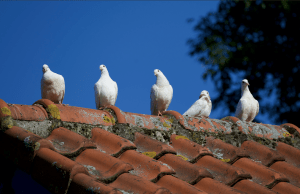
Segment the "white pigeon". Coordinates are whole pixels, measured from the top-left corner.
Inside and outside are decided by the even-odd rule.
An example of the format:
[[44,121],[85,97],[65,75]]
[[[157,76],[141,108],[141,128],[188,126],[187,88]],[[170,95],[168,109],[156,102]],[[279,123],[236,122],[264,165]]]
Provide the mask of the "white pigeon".
[[163,111],[166,111],[170,104],[173,96],[173,89],[169,82],[162,72],[160,70],[156,69],[154,71],[154,75],[157,77],[156,84],[153,85],[151,89],[151,93],[150,97],[151,101],[150,107],[151,105],[151,114],[153,115],[157,115],[161,116]]
[[254,119],[257,115],[259,111],[259,104],[257,100],[253,97],[248,87],[249,84],[247,79],[243,79],[245,80],[242,80],[241,90],[242,92],[242,96],[238,103],[235,115],[235,117],[239,118],[240,120],[250,122],[254,120]]
[[207,117],[210,115],[212,107],[212,103],[208,92],[209,91],[203,90],[200,95],[198,100],[182,115],[184,115],[192,117],[197,117],[202,116]]
[[98,109],[101,107],[112,105],[115,105],[118,93],[118,88],[117,83],[110,78],[109,73],[105,65],[101,64],[103,65],[100,65],[101,74],[100,79],[96,82],[94,86],[95,96],[96,108]]
[[44,64],[43,67],[43,76],[41,80],[41,94],[43,99],[48,99],[55,103],[63,104],[62,103],[64,98],[65,92],[65,82],[63,76],[55,73],[51,71],[48,65]]

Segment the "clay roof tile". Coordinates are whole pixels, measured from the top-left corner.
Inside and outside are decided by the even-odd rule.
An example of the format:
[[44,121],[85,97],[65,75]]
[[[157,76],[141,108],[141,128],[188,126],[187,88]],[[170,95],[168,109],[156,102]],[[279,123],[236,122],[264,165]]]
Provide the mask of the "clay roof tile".
[[108,193],[112,194],[129,193],[274,193],[299,193],[300,181],[299,177],[300,171],[299,128],[292,124],[287,123],[280,126],[250,122],[244,122],[234,117],[226,117],[220,120],[208,118],[183,116],[175,111],[166,111],[160,116],[124,112],[115,106],[104,107],[99,110],[56,104],[46,99],[37,100],[33,105],[24,105],[8,104],[0,99],[0,157],[15,164],[52,193]]

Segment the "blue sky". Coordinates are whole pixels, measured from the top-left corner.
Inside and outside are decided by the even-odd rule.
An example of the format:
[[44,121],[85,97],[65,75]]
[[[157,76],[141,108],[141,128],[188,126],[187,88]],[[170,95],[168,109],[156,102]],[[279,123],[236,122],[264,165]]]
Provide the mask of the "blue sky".
[[[128,1],[48,2],[2,2],[0,4],[0,72],[2,80],[2,85],[0,96],[6,103],[21,104],[31,104],[41,98],[40,83],[42,76],[42,65],[47,63],[52,71],[64,76],[66,85],[66,91],[63,104],[95,109],[94,85],[100,77],[99,67],[102,63],[106,65],[112,79],[117,82],[119,90],[116,106],[126,112],[150,114],[150,90],[156,79],[153,73],[154,69],[160,69],[166,76],[173,88],[173,98],[168,110],[175,110],[182,114],[197,100],[202,90],[208,90],[212,98],[218,94],[210,80],[204,81],[201,76],[206,69],[195,58],[188,55],[190,48],[186,43],[189,38],[193,38],[197,35],[192,29],[200,17],[204,16],[210,11],[216,11],[220,1]],[[219,119],[229,115],[220,108],[217,110],[213,110],[210,117]],[[186,22],[190,18],[196,19],[191,23]],[[259,117],[270,123],[266,118],[259,115]]]

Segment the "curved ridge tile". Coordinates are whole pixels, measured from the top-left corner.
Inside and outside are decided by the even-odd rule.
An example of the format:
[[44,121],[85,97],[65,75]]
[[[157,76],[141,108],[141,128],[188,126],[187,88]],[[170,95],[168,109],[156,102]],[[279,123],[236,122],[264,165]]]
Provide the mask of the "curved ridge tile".
[[43,106],[43,107],[46,111],[48,114],[48,118],[55,119],[61,120],[59,119],[61,119],[60,114],[60,112],[55,103],[47,99],[41,99],[39,100],[32,104],[35,105],[39,105]]
[[150,181],[155,182],[162,176],[166,174],[173,174],[176,172],[169,166],[159,161],[153,159],[147,156],[133,150],[127,150],[118,158],[125,162],[131,164],[134,168],[134,170],[130,171],[130,173],[144,178]]
[[180,112],[169,110],[171,111],[164,111],[163,110],[162,115],[170,115],[174,116],[181,125],[185,127],[185,129],[192,130],[187,124],[185,119],[184,116],[179,113]]
[[61,127],[54,129],[50,135],[46,139],[50,141],[53,145],[56,151],[61,154],[64,155],[72,155],[81,151],[87,148],[96,148],[96,146],[93,142],[86,138],[74,132],[62,127]]
[[185,193],[200,194],[208,194],[205,192],[200,190],[185,182],[170,175],[164,175],[157,183],[157,185],[159,185],[167,189],[173,193],[171,194],[181,194]]
[[233,188],[246,193],[251,194],[275,194],[277,193],[265,187],[255,183],[248,180],[241,180],[233,186]]
[[292,165],[285,162],[279,161],[277,162],[276,162],[272,165],[269,167],[272,169],[283,174],[288,178],[290,183],[298,187],[300,187],[300,169]]
[[210,119],[210,123],[211,121],[216,131],[221,132],[226,134],[230,134],[232,132],[231,125],[230,123],[222,120],[216,119]]
[[241,149],[237,147],[230,144],[226,143],[219,139],[215,139],[214,137],[209,137],[207,138],[206,139],[206,147],[210,149],[210,150],[217,158],[222,160],[223,161],[231,164],[233,163],[240,158],[245,157],[250,157],[248,153]]
[[91,140],[97,145],[97,149],[112,156],[117,157],[125,151],[128,150],[132,149],[136,149],[136,146],[130,141],[126,139],[114,134],[107,131],[103,129],[98,128],[94,128],[91,130],[92,136]]
[[227,121],[237,125],[239,131],[240,131],[246,134],[250,133],[249,127],[245,126],[242,122],[241,120],[236,117],[231,116],[227,116],[227,117],[220,119],[223,121]]
[[124,112],[119,109],[118,107],[111,105],[107,106],[106,106],[102,108],[103,110],[110,109],[113,111],[117,118],[117,122],[122,124],[126,123],[126,118],[125,120]]
[[126,173],[125,173],[121,175],[112,183],[108,185],[111,186],[111,187],[119,189],[122,193],[144,193],[163,194],[170,194],[172,193],[168,190],[154,183],[153,183],[146,179],[132,174]]
[[32,133],[19,127],[15,126],[5,131],[0,133],[0,153],[3,157],[8,159],[13,162],[21,169],[29,174],[30,174],[30,167],[33,161],[34,156],[39,149],[45,147],[52,149],[54,149],[50,142],[48,142],[39,136]]
[[245,170],[247,172],[251,174],[253,182],[260,184],[269,188],[271,188],[276,184],[279,182],[288,182],[289,180],[284,175],[269,168],[257,162],[255,162],[247,158],[241,158],[233,164],[233,166],[238,167]]
[[203,178],[208,177],[213,178],[213,176],[205,169],[198,166],[192,164],[184,160],[180,157],[172,154],[167,154],[163,156],[158,160],[160,161],[167,164],[173,168],[175,170],[176,174],[174,174],[174,176],[190,184],[194,184]]
[[48,119],[48,115],[46,111],[38,105],[23,105],[11,104],[10,107],[11,113],[12,118],[17,120],[36,121],[43,121],[46,119]]
[[274,139],[282,138],[291,136],[291,134],[284,128],[280,126],[267,124],[260,124],[267,127],[271,130],[272,135],[271,138]]
[[232,123],[237,125],[239,131],[243,132],[245,134],[253,134],[258,137],[261,137],[271,139],[277,139],[284,136],[283,134],[287,132],[286,130],[281,127],[273,125],[264,124],[252,122],[244,122],[237,118],[232,116],[229,116],[222,119],[221,120],[232,122]]
[[10,109],[7,103],[1,99],[0,100],[0,129],[3,130],[9,129],[13,127],[14,126],[14,122],[12,116],[11,116],[12,114]]
[[78,164],[70,159],[61,155],[58,153],[53,151],[46,148],[42,148],[38,150],[33,162],[32,169],[32,178],[38,182],[51,192],[56,193],[63,194],[67,192],[70,182],[76,174],[81,173],[88,174],[83,166]]
[[46,108],[50,105],[54,104],[55,103],[48,99],[39,99],[41,100],[37,100],[37,101],[33,103],[33,105],[37,104],[41,105],[45,108]]
[[129,164],[122,161],[121,160],[104,153],[97,150],[89,149],[88,149],[84,151],[74,160],[77,162],[83,165],[91,175],[103,182],[108,183],[114,181],[119,175],[127,172],[134,169],[133,168],[130,164]]
[[241,149],[248,153],[251,157],[253,159],[262,163],[263,165],[268,166],[272,165],[274,162],[279,161],[283,161],[285,160],[283,156],[274,150],[271,149],[263,145],[253,141],[249,140],[243,142],[240,148]]
[[[269,138],[267,139],[272,139],[273,134],[271,130],[269,129],[271,128],[266,127],[266,126],[255,123],[249,122],[244,122],[240,120],[240,124],[246,126],[243,128],[248,128],[249,130],[246,134],[253,134],[258,137]],[[275,135],[277,137],[278,135],[279,134]]]
[[185,124],[189,126],[193,131],[200,131],[205,132],[205,131],[217,133],[223,133],[228,134],[232,132],[230,123],[227,122],[223,120],[212,119],[204,117],[192,117],[184,116],[185,120]]
[[285,157],[285,159],[288,163],[293,165],[298,168],[300,168],[300,150],[296,148],[281,142],[278,142],[277,145],[276,149],[277,151],[278,152]]
[[194,142],[189,140],[187,137],[173,134],[170,138],[170,144],[176,151],[178,156],[179,155],[180,155],[188,159],[188,161],[192,163],[196,162],[199,158],[204,156],[207,155],[213,156],[213,155],[208,149],[208,148],[202,146]]
[[135,134],[135,140],[134,142],[138,149],[137,150],[138,152],[142,152],[144,154],[151,153],[149,156],[155,159],[157,159],[159,158],[163,155],[167,153],[171,153],[176,154],[175,150],[170,146],[167,144],[161,142],[141,133],[137,132]]
[[158,116],[152,115],[139,114],[135,113],[124,112],[123,114],[125,118],[126,122],[134,126],[141,127],[139,128],[155,129],[164,130],[162,131],[167,131],[171,128],[172,128],[173,119],[170,119],[165,116],[165,117]]
[[99,110],[84,108],[76,107],[72,106],[68,106],[57,104],[57,108],[59,109],[60,115],[62,121],[82,123],[94,125],[100,125],[111,126],[115,124],[115,120],[114,119],[107,111]]
[[277,139],[283,137],[284,137],[283,134],[284,133],[288,132],[284,129],[278,126],[266,124],[259,123],[247,122],[243,122],[251,129],[251,133],[258,137],[262,137],[270,139]]
[[106,185],[102,183],[97,181],[91,177],[87,175],[82,173],[78,173],[73,177],[72,181],[68,190],[68,194],[80,193],[81,194],[86,193],[101,194],[105,193],[106,194],[122,194],[121,192],[116,189]]
[[11,111],[7,103],[1,99],[0,100],[0,120],[2,117],[11,116]]
[[230,186],[234,184],[241,179],[243,179],[252,178],[250,174],[244,170],[235,166],[230,165],[217,159],[210,156],[204,156],[198,161],[194,164],[200,167],[206,168],[214,177],[214,179],[219,181],[225,184]]
[[286,123],[279,126],[287,130],[290,134],[293,134],[297,131],[300,135],[300,129],[295,125],[290,123]]
[[281,194],[293,194],[300,193],[300,188],[298,187],[296,187],[286,182],[281,182],[277,184],[272,188],[272,190]]
[[246,193],[233,189],[233,188],[221,183],[220,182],[215,180],[211,178],[203,178],[197,183],[193,186],[195,187],[210,194],[219,194],[223,193],[230,194],[246,194]]
[[185,126],[187,125],[188,127],[194,131],[200,131],[205,132],[205,131],[217,133],[219,132],[214,126],[210,120],[203,117],[192,117],[184,116],[185,120]]

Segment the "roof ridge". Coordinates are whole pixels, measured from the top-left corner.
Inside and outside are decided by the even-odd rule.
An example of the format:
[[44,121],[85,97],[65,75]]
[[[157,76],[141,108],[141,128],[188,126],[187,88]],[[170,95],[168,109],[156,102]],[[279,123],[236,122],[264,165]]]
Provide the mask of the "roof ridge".
[[[296,175],[300,171],[299,156],[299,135],[298,128],[291,124],[284,124],[280,126],[243,122],[234,117],[226,117],[220,120],[200,117],[186,117],[175,111],[166,111],[160,116],[123,112],[116,106],[105,107],[99,110],[55,104],[48,100],[42,99],[31,105],[25,105],[7,104],[0,98],[0,120],[1,124],[0,139],[0,156],[10,160],[15,163],[53,193],[55,188],[47,188],[53,185],[59,185],[59,193],[76,190],[82,187],[88,188],[94,184],[105,190],[92,190],[96,192],[119,193],[118,189],[129,193],[130,188],[136,189],[136,193],[147,191],[147,186],[137,186],[136,184],[152,185],[154,192],[165,192],[188,189],[192,192],[205,193],[211,190],[202,184],[209,182],[213,184],[222,184],[222,188],[233,193],[238,193],[245,188],[272,191],[271,189],[289,188],[295,190],[299,190],[300,180]],[[44,172],[51,173],[49,177],[44,176]],[[126,181],[132,186],[128,187],[124,185]],[[280,184],[288,181],[292,184]],[[260,169],[257,173],[254,169]]]
[[[238,147],[246,140],[252,140],[274,149],[278,142],[283,142],[299,149],[299,135],[300,129],[294,125],[289,123],[278,126],[274,125],[268,125],[260,123],[244,122],[235,117],[229,116],[219,120],[199,117],[191,117],[183,116],[179,113],[175,111],[165,111],[162,116],[147,115],[134,113],[124,112],[115,106],[104,107],[100,110],[61,105],[55,104],[47,99],[42,99],[37,101],[32,105],[7,105],[1,98],[0,108],[1,110],[0,115],[2,128],[8,128],[12,126],[21,126],[26,129],[30,130],[28,125],[30,121],[37,121],[37,126],[40,121],[45,122],[43,129],[35,133],[43,137],[47,137],[55,129],[59,127],[63,127],[79,133],[79,134],[89,138],[91,137],[91,129],[95,127],[106,129],[113,133],[122,127],[128,133],[123,133],[117,134],[129,140],[134,141],[134,132],[142,130],[142,132],[162,142],[169,142],[171,135],[174,133],[185,136],[197,143],[205,145],[206,141],[203,137],[212,136],[226,142]],[[130,131],[126,130],[128,124],[132,126]],[[85,131],[77,130],[85,128]],[[31,116],[24,116],[30,114]]]

